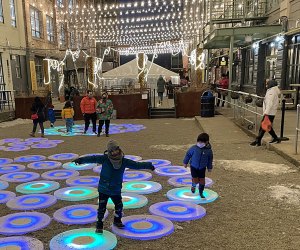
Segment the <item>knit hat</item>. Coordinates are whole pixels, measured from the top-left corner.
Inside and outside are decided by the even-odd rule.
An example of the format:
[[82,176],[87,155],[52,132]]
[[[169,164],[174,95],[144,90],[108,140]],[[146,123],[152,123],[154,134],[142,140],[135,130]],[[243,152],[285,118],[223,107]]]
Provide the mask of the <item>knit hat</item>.
[[275,80],[270,80],[269,82],[268,80],[267,87],[268,89],[278,85],[277,81]]
[[119,147],[118,143],[114,140],[110,140],[107,145],[107,151],[110,152],[114,151],[115,150],[119,149]]

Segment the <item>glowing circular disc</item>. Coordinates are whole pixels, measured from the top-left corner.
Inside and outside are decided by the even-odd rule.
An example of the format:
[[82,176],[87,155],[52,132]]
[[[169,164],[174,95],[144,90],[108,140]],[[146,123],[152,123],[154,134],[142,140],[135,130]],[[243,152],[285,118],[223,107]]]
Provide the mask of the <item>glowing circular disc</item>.
[[[192,178],[189,174],[188,176],[177,176],[173,177],[168,180],[168,183],[176,187],[191,186],[192,184]],[[205,187],[210,187],[214,184],[213,183],[212,179],[205,177]]]
[[17,138],[8,138],[0,140],[0,144],[4,144],[9,143],[19,142],[23,141],[23,139]]
[[[146,196],[145,198],[145,196],[133,193],[123,193],[121,194],[122,196],[123,208],[126,209],[132,209],[144,207],[146,204],[147,206],[148,200]],[[107,208],[110,209],[114,209],[114,204],[110,198],[109,199],[107,204]]]
[[42,155],[26,155],[28,156],[24,156],[16,157],[14,160],[14,162],[22,163],[31,162],[42,161],[46,159],[46,157]]
[[123,181],[127,182],[128,181],[146,181],[151,179],[152,178],[152,174],[144,171],[125,171],[123,177]]
[[170,220],[179,221],[187,221],[199,219],[205,216],[206,214],[206,210],[202,207],[193,203],[189,202],[175,201],[164,201],[166,202],[161,202],[151,205],[149,208],[150,213],[154,215],[161,216]]
[[115,248],[117,244],[117,239],[115,235],[103,229],[103,234],[95,234],[95,228],[81,228],[83,229],[78,229],[67,231],[57,235],[51,239],[50,244],[50,250],[56,250],[60,249],[67,250],[75,250],[79,249],[90,250],[110,250]]
[[46,172],[41,175],[43,179],[50,180],[62,180],[67,179],[73,177],[79,176],[79,172],[74,170],[67,170],[63,169],[61,170],[54,170]]
[[64,142],[64,140],[47,140],[52,143],[59,144]]
[[6,147],[2,150],[5,151],[9,151],[16,152],[28,150],[31,148],[27,146],[23,146],[21,145],[19,146],[14,146]]
[[50,192],[59,188],[60,186],[61,185],[57,182],[53,181],[46,181],[40,180],[42,181],[37,181],[29,182],[21,184],[16,187],[16,191],[20,193],[27,194],[37,194]]
[[203,195],[207,198],[202,199],[199,194],[198,192],[192,193],[189,187],[182,187],[180,188],[176,188],[171,190],[167,192],[167,196],[170,200],[185,201],[192,202],[198,204],[204,204],[212,202],[218,198],[218,194],[217,193],[213,191],[208,189],[204,189]]
[[43,194],[31,194],[27,195],[19,196],[15,198],[8,201],[6,205],[11,209],[14,210],[30,210],[46,208],[51,206],[57,202],[57,200],[53,195]]
[[142,157],[133,155],[125,155],[124,157],[131,160],[136,161],[141,161],[142,159]]
[[3,164],[5,165],[0,165],[0,174],[4,174],[16,172],[23,171],[25,170],[25,166],[24,165],[16,164]]
[[36,212],[19,212],[21,213],[16,213],[7,215],[2,217],[0,217],[0,234],[7,235],[20,235],[36,231],[41,229],[44,228],[49,225],[51,220],[49,216],[45,214]]
[[13,146],[11,147],[18,146],[30,146],[34,143],[33,142],[27,141],[18,141],[16,142],[8,143],[8,146]]
[[151,215],[135,215],[131,216],[123,217],[122,221],[125,226],[125,229],[120,229],[112,225],[112,231],[116,234],[122,237],[129,238],[137,240],[151,240],[160,238],[166,236],[170,234],[174,231],[174,227],[173,223],[169,220],[165,218],[157,216]]
[[93,163],[82,164],[78,164],[78,165],[73,162],[66,162],[68,163],[64,163],[63,166],[64,169],[75,170],[79,171],[82,170],[87,170],[92,169],[98,165]]
[[47,143],[45,142],[41,142],[43,143],[39,143],[31,146],[31,148],[40,149],[49,148],[53,148],[57,146],[58,145],[52,142]]
[[123,183],[123,186],[122,191],[125,192],[131,192],[139,194],[148,194],[152,193],[157,192],[162,189],[162,187],[159,183],[151,181],[129,181],[131,182],[127,182]]
[[48,138],[28,138],[24,140],[30,142],[34,143],[38,143],[42,141],[48,141]]
[[8,191],[0,191],[0,204],[4,204],[5,203],[11,199],[12,199],[16,197],[16,194],[12,192]]
[[66,184],[69,186],[84,186],[97,187],[99,182],[100,178],[99,176],[77,176],[79,177],[75,177],[67,179]]
[[9,187],[9,183],[5,181],[0,181],[0,190],[3,190],[8,188]]
[[54,192],[54,196],[58,199],[60,200],[71,201],[81,201],[91,199],[98,197],[98,191],[96,188],[81,186],[72,186],[74,187],[69,187],[60,189]]
[[150,162],[157,168],[164,166],[168,166],[171,165],[171,162],[167,160],[159,159],[148,159],[146,160],[142,160],[139,162]]
[[[85,204],[81,204],[79,205],[75,205],[64,207],[58,210],[54,213],[53,217],[55,220],[64,224],[86,224],[93,223],[97,221],[97,214],[98,206],[96,205]],[[104,217],[104,219],[106,219],[108,215],[108,211],[106,210]]]
[[104,154],[100,153],[88,153],[90,154],[85,154],[80,156],[80,157],[91,156],[101,156]]
[[48,157],[51,160],[59,160],[63,161],[68,160],[73,160],[78,158],[78,154],[70,153],[62,153],[60,154],[55,154]]
[[8,158],[0,158],[0,165],[7,164],[9,164],[13,162],[13,160]]
[[10,237],[0,238],[0,249],[5,250],[44,250],[44,247],[42,242],[34,238],[22,236],[23,237],[17,236],[13,236],[15,237]]
[[187,169],[181,166],[164,166],[155,169],[155,173],[161,176],[179,176],[186,175],[191,172]]
[[103,164],[99,165],[93,168],[93,172],[98,173],[100,173],[102,169],[102,165]]
[[37,162],[34,162],[27,165],[28,168],[38,170],[49,170],[59,168],[62,166],[62,163],[57,161],[41,161]]
[[10,173],[2,175],[0,178],[1,179],[5,181],[12,182],[27,182],[35,180],[39,178],[40,176],[40,174],[33,172],[13,172],[15,173]]

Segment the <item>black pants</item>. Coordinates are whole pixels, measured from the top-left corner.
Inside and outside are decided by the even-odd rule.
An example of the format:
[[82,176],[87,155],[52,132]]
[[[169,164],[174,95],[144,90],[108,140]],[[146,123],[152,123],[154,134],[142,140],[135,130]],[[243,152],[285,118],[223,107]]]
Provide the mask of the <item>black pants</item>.
[[32,132],[35,133],[37,128],[38,123],[39,124],[41,131],[42,134],[44,134],[44,130],[43,121],[41,121],[38,119],[36,120],[34,120],[33,123],[33,128]]
[[97,118],[96,111],[95,113],[87,114],[84,115],[85,125],[85,131],[87,131],[90,124],[90,120],[92,120],[93,130],[93,132],[96,132],[96,126]]
[[[261,142],[262,139],[265,133],[265,132],[260,125],[259,133],[256,139],[257,142]],[[278,138],[274,130],[273,129],[273,125],[271,129],[269,132],[270,135],[274,138]],[[276,116],[269,115],[268,114],[269,120],[271,121],[272,125],[275,117]],[[264,116],[262,120],[263,121],[265,116]]]
[[105,122],[105,134],[109,134],[109,132],[110,120],[99,120],[98,133],[99,135],[102,131],[102,128]]
[[223,100],[222,103],[222,107],[224,107],[225,102],[225,98],[226,96],[221,94],[221,93],[218,92],[218,97],[217,106],[220,106],[221,100],[222,99]]
[[98,217],[98,222],[102,222],[106,211],[107,202],[110,197],[115,206],[115,212],[114,216],[118,218],[122,218],[123,214],[123,206],[121,193],[120,195],[114,195],[112,196],[105,194],[99,192],[99,198]]

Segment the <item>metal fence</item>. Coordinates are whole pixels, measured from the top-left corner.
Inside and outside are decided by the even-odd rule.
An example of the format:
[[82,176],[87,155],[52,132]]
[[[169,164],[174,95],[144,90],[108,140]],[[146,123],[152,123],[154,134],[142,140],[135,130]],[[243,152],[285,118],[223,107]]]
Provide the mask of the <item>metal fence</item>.
[[14,111],[15,107],[13,93],[13,91],[5,90],[0,90],[0,112],[13,111]]
[[297,115],[296,126],[296,130],[295,145],[295,154],[299,153],[297,152],[298,150],[298,137],[300,129],[299,126],[300,121],[299,123],[300,111],[300,106],[298,103],[297,108]]

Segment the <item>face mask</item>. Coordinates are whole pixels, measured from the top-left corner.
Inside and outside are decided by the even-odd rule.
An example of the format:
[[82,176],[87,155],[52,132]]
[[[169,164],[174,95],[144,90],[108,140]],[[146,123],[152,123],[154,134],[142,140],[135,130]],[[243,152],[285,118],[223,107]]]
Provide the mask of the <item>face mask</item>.
[[202,142],[198,142],[197,145],[199,148],[203,148],[207,145],[206,144]]
[[103,100],[106,100],[108,98],[106,97],[102,97]]

